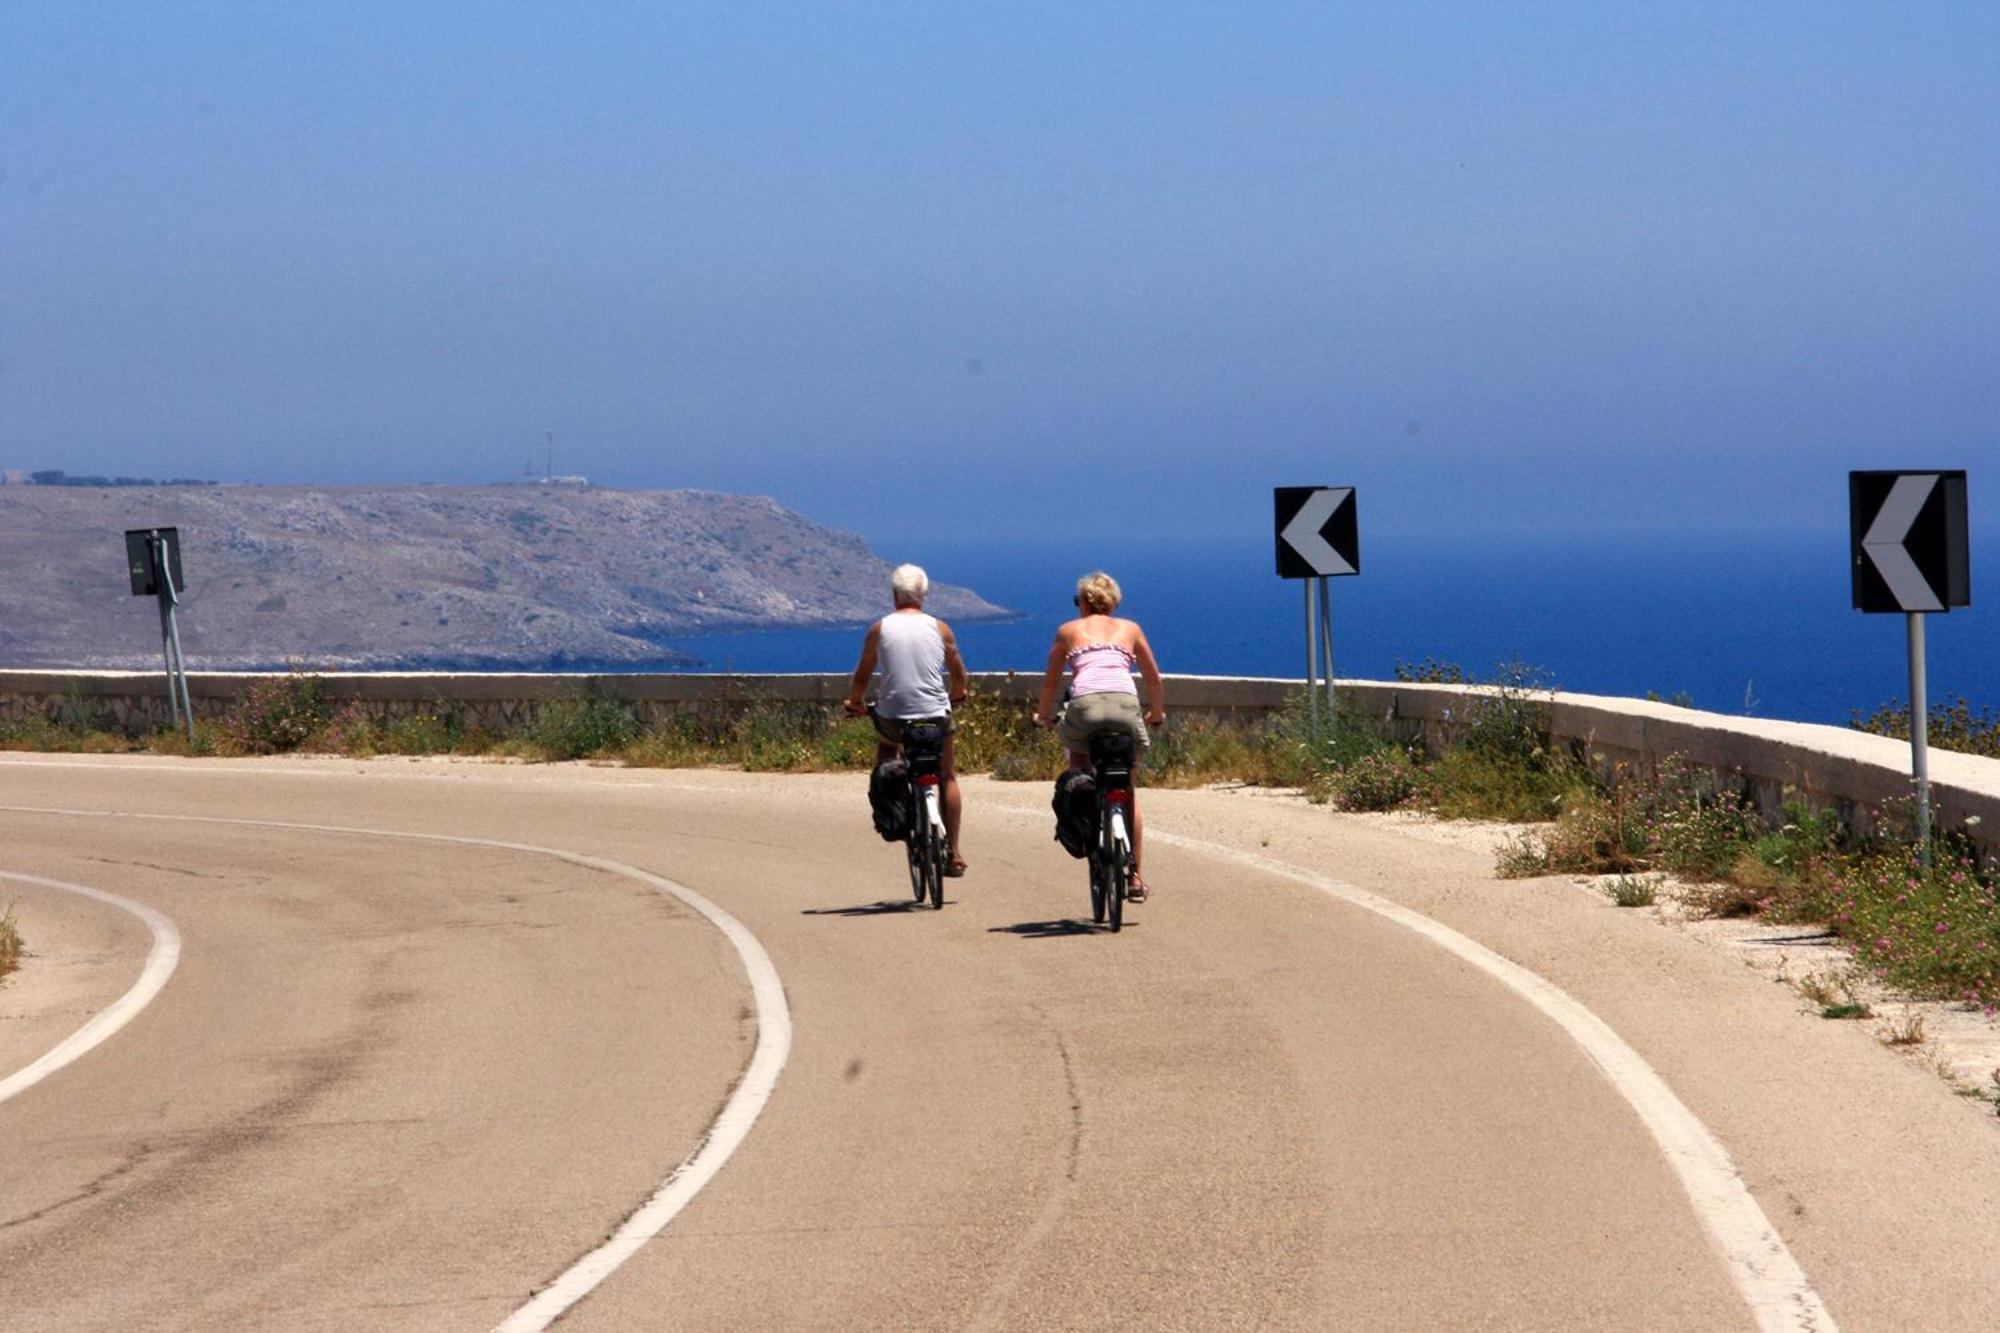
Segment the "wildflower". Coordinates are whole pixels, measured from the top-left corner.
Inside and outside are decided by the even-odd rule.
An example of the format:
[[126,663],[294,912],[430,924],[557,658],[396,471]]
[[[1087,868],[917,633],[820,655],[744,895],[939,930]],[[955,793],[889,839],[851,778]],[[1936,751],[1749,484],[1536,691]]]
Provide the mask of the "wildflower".
[[1939,934],[1943,934],[1949,931],[1949,924],[1944,922],[1939,922],[1934,929],[1934,933]]

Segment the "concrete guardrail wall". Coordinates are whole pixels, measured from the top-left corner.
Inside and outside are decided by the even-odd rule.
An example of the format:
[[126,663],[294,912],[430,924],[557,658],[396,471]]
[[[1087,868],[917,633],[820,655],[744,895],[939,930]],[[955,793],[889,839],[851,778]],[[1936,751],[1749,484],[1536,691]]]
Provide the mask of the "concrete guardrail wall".
[[[1618,763],[1649,767],[1673,756],[1740,778],[1767,818],[1777,819],[1787,799],[1835,809],[1858,832],[1873,828],[1885,803],[1910,797],[1908,744],[1835,726],[1730,716],[1641,700],[1558,693],[1536,697],[1556,742],[1575,746],[1603,768]],[[587,694],[627,702],[644,721],[682,710],[727,708],[766,700],[834,705],[846,691],[845,675],[612,675],[413,672],[323,675],[325,692],[336,707],[351,700],[379,719],[435,707],[444,700],[496,734],[521,725],[542,703]],[[127,672],[53,672],[0,670],[0,720],[69,716],[99,727],[137,734],[168,724],[164,675]],[[1342,696],[1388,732],[1436,751],[1450,743],[1487,690],[1474,686],[1342,681]],[[1932,750],[1933,810],[1939,827],[1965,831],[1989,856],[2000,855],[2000,761]],[[1254,720],[1281,706],[1300,683],[1273,678],[1168,677],[1169,714]],[[220,716],[251,683],[273,678],[270,673],[203,672],[190,675],[190,690],[198,715]],[[1040,680],[1039,671],[975,675],[978,687],[1009,699],[1032,700]]]

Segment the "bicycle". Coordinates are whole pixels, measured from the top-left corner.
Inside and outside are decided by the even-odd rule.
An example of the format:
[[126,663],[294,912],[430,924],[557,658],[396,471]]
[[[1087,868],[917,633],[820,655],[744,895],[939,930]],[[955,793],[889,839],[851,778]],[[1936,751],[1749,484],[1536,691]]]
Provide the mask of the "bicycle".
[[1093,732],[1088,738],[1090,770],[1094,785],[1094,817],[1092,835],[1087,854],[1093,920],[1115,932],[1121,931],[1124,906],[1136,864],[1130,831],[1134,794],[1132,774],[1136,749],[1135,737],[1122,729]]
[[911,785],[911,799],[907,804],[910,818],[904,836],[914,900],[920,904],[928,897],[934,911],[943,907],[942,879],[951,848],[943,816],[941,770],[946,718],[904,720],[901,724],[901,749]]

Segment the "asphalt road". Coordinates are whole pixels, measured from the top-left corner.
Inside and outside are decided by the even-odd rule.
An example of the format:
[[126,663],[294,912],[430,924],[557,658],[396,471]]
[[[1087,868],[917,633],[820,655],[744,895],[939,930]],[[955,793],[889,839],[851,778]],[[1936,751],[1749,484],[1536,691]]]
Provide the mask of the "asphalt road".
[[[179,931],[180,962],[155,999],[98,1047],[0,1104],[0,1328],[486,1329],[499,1324],[596,1247],[698,1150],[745,1078],[761,1025],[744,958],[713,922],[655,884],[528,850],[388,835],[440,835],[549,848],[647,870],[706,897],[760,941],[782,981],[791,1052],[760,1115],[705,1188],[563,1317],[562,1329],[833,1327],[1514,1329],[1999,1328],[2000,1123],[1850,1025],[1823,1023],[1733,959],[1556,881],[1497,883],[1483,844],[1248,794],[1146,793],[1156,894],[1116,937],[1089,928],[1082,871],[1050,839],[1042,786],[968,783],[965,877],[941,912],[911,909],[900,854],[869,829],[861,779],[341,760],[230,762],[0,758],[0,872],[88,886],[164,913]],[[0,1078],[27,1064],[135,983],[155,937],[123,908],[17,878],[0,881],[36,957],[0,994]],[[1300,874],[1382,896],[1534,972],[1621,1040],[1720,1150],[1814,1300],[1759,1307],[1727,1250],[1727,1200],[1701,1198],[1625,1073],[1493,968]]]

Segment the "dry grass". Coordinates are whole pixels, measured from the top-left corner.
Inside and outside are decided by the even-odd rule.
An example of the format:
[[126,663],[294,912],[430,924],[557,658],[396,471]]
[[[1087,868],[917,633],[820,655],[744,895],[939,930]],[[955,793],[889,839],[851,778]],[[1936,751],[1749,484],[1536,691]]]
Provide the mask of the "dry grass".
[[23,950],[23,942],[18,932],[14,907],[10,904],[4,913],[0,913],[0,979],[17,969]]
[[1801,996],[1818,1009],[1822,1017],[1830,1019],[1859,1019],[1873,1017],[1873,1012],[1858,992],[1859,975],[1851,967],[1835,970],[1808,973],[1793,983]]
[[1892,1046],[1919,1046],[1924,1042],[1926,1035],[1925,1019],[1922,1014],[1912,1007],[1905,1009],[1900,1018],[1892,1020],[1877,1033],[1884,1044]]
[[1616,906],[1623,908],[1651,907],[1656,903],[1660,878],[1653,876],[1635,876],[1620,873],[1605,889]]

